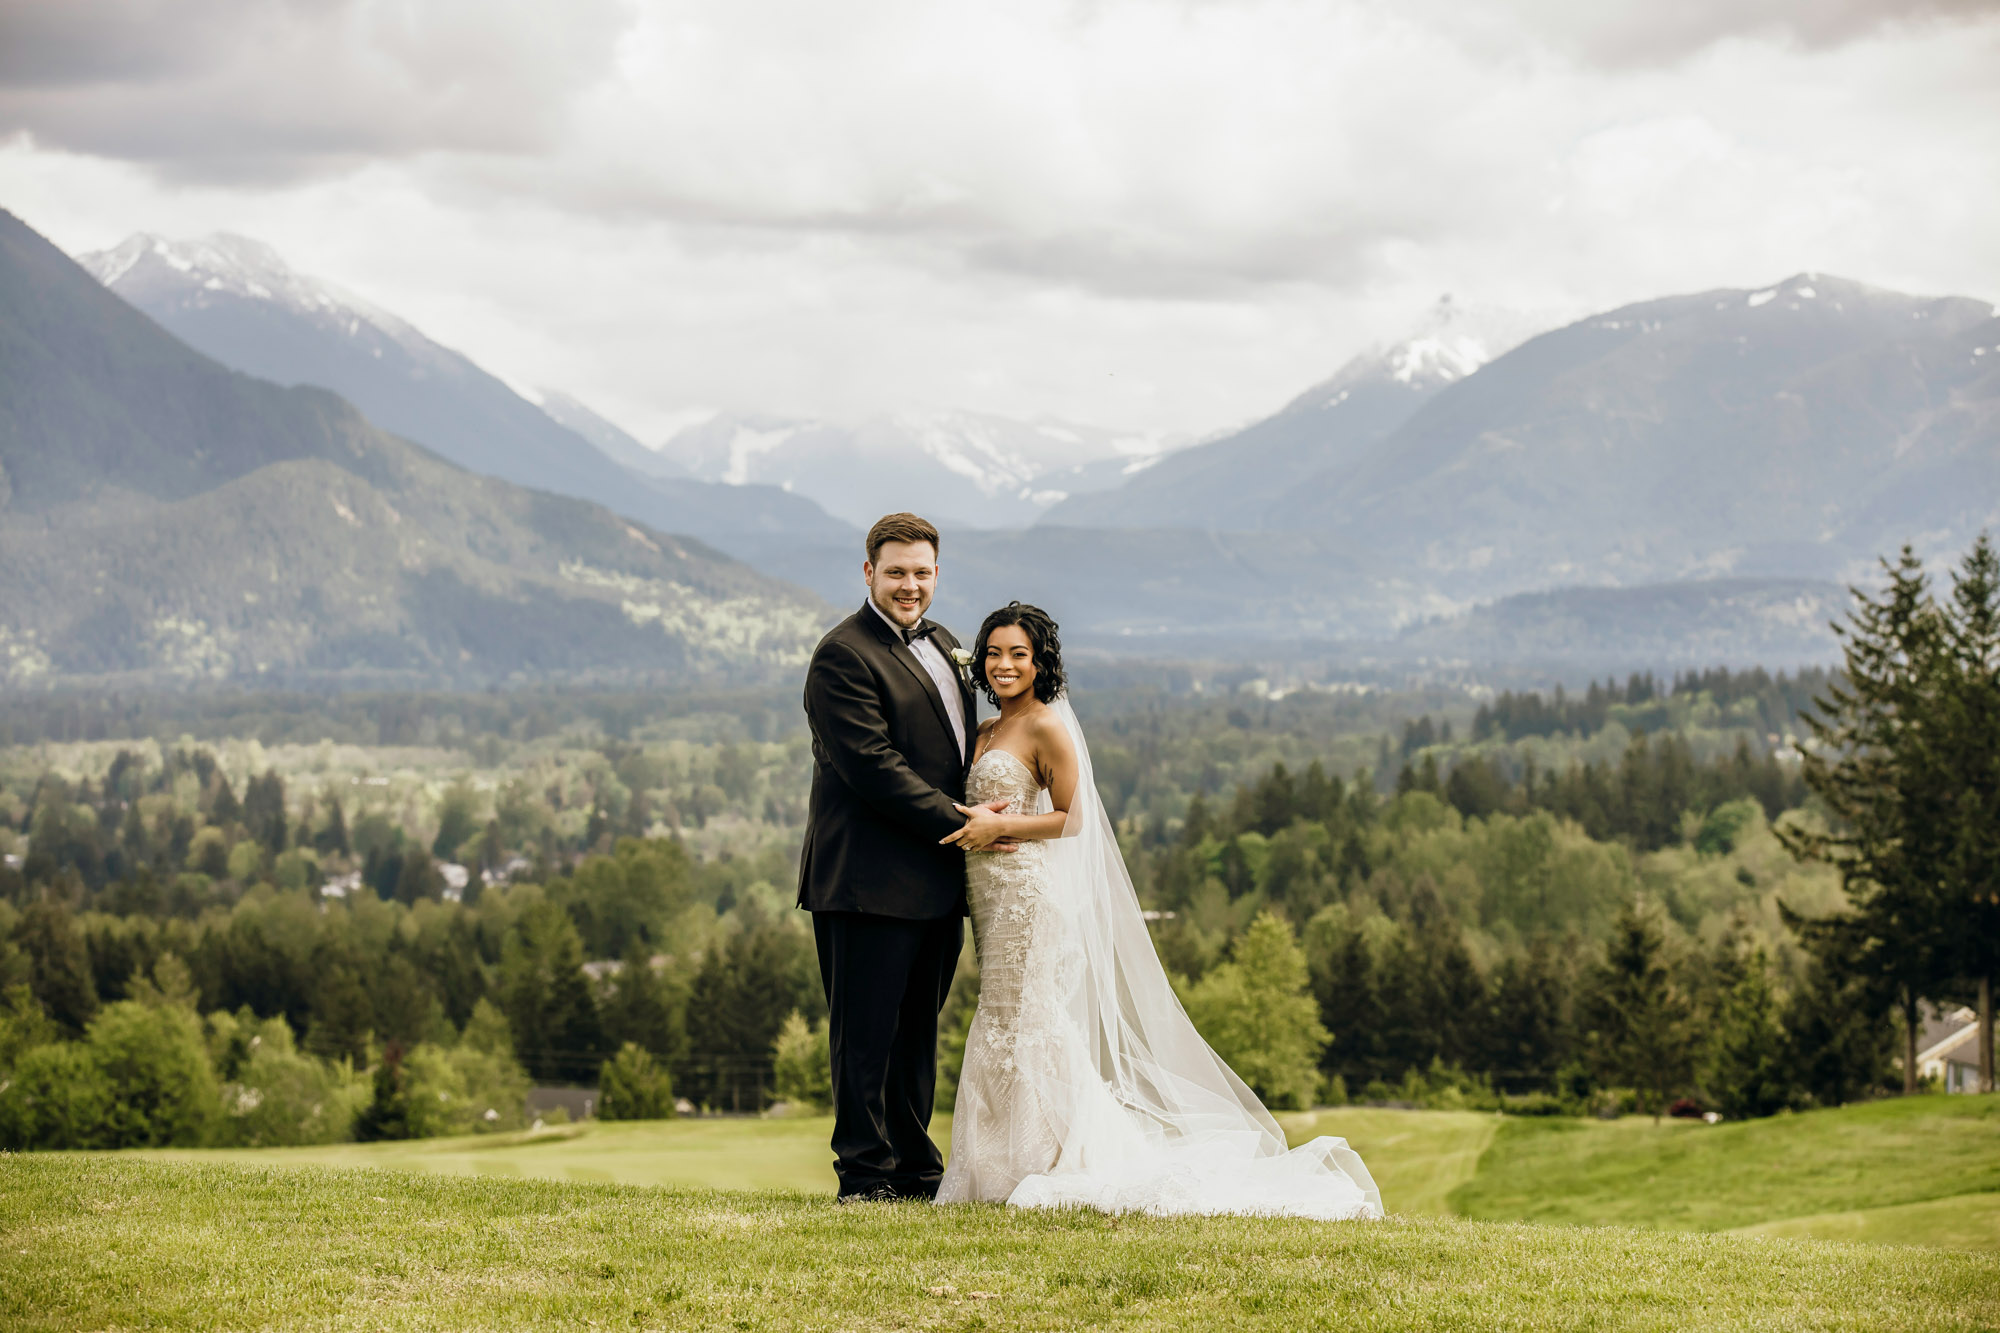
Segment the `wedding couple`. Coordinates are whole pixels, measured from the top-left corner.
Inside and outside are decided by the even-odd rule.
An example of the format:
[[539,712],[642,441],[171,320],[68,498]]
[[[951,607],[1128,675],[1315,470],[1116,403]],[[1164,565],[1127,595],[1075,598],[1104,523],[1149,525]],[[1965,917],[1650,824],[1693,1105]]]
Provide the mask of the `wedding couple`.
[[[987,617],[970,652],[926,615],[938,578],[939,533],[928,521],[902,512],[882,518],[867,535],[867,604],[824,636],[809,664],[804,696],[816,760],[798,903],[811,912],[828,1007],[835,1120],[832,1143],[842,1202],[921,1198],[1173,1214],[1243,1213],[1338,1219],[1382,1216],[1379,1191],[1344,1139],[1322,1137],[1290,1150],[1270,1113],[1196,1033],[1159,963],[1092,776],[1089,752],[1067,698],[1056,624],[1041,610],[1015,602]],[[982,984],[959,1079],[948,1166],[927,1133],[936,1081],[936,1022],[950,986],[969,909]],[[975,726],[975,688],[1000,710]]]

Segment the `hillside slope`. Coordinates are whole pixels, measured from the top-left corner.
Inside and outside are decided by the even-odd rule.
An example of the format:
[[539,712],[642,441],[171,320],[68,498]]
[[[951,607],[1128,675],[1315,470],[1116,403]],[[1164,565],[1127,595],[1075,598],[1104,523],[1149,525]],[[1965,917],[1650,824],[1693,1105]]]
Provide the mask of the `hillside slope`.
[[11,214],[0,215],[0,681],[21,684],[92,678],[173,679],[402,677],[469,682],[552,675],[670,680],[722,673],[751,673],[801,661],[828,609],[808,594],[760,575],[694,541],[648,530],[595,505],[475,475],[370,425],[353,407],[324,390],[282,387],[219,367],[122,302]]
[[662,530],[687,533],[732,550],[774,540],[839,540],[851,534],[809,500],[772,486],[724,487],[673,476],[672,464],[635,471],[585,437],[604,433],[582,405],[559,399],[553,411],[535,405],[458,351],[442,346],[401,318],[290,267],[272,248],[230,234],[179,242],[137,234],[113,249],[85,255],[78,261],[109,288],[196,350],[233,369],[284,385],[312,385],[331,390],[358,407],[372,423],[473,471],[550,492],[591,500]]

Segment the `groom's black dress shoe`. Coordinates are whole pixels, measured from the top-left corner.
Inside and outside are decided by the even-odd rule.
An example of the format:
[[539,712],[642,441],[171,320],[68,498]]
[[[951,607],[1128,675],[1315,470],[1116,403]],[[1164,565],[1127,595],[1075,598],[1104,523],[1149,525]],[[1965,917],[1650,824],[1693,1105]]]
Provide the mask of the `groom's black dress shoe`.
[[842,1206],[866,1203],[893,1202],[903,1197],[889,1184],[885,1181],[851,1193],[842,1193],[836,1200],[837,1204]]

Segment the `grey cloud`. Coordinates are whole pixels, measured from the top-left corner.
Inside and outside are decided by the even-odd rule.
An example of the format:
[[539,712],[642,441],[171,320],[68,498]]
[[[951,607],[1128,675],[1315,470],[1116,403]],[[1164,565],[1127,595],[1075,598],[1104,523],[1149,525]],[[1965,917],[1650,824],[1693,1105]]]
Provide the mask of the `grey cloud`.
[[2000,15],[2000,0],[1676,0],[1672,3],[1577,3],[1573,0],[1500,0],[1501,7],[1544,41],[1590,62],[1611,67],[1639,67],[1671,64],[1731,38],[1776,39],[1814,50],[1833,48],[1895,28]]
[[164,176],[186,180],[292,180],[368,160],[434,151],[518,152],[553,143],[575,97],[606,69],[629,14],[621,0],[573,0],[557,7],[522,0],[399,6],[348,0],[0,0],[0,133],[29,133],[42,145],[146,163]]

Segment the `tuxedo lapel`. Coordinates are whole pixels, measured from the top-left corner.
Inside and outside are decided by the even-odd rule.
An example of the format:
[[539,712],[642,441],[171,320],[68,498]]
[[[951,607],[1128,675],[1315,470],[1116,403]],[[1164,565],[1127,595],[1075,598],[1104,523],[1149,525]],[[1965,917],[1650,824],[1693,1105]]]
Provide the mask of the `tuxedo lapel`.
[[[977,727],[975,722],[976,712],[972,687],[968,682],[968,673],[954,664],[954,678],[957,684],[964,724],[965,743],[963,749],[964,762],[969,766],[976,746]],[[932,638],[941,642],[948,659],[961,645],[948,631],[940,627]]]
[[872,605],[865,605],[858,619],[869,624],[891,655],[912,675],[925,691],[931,702],[940,724],[949,737],[953,732],[947,708],[935,681],[910,648]]

